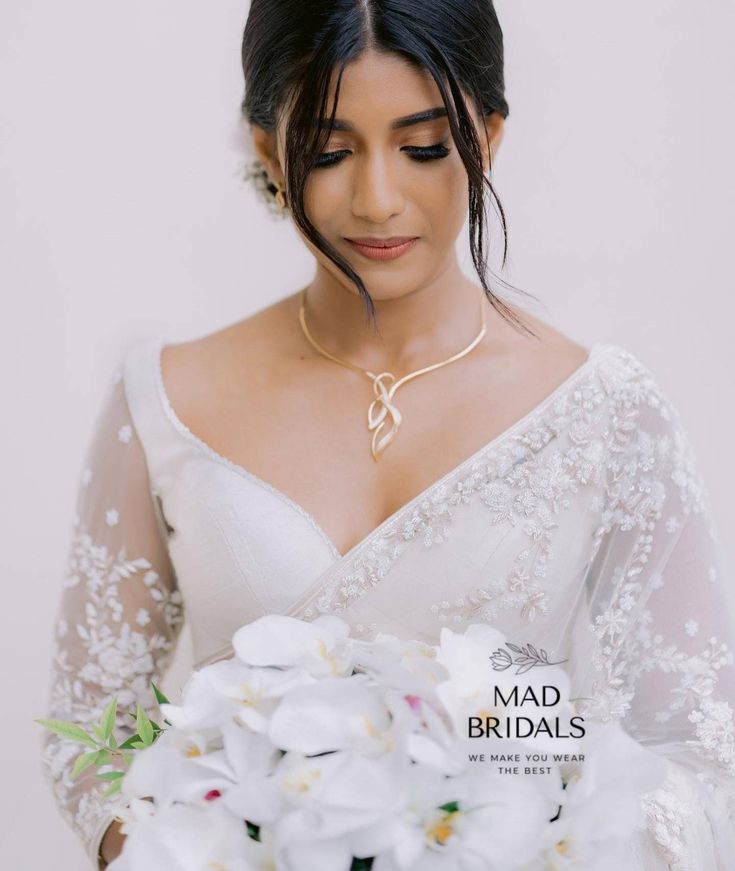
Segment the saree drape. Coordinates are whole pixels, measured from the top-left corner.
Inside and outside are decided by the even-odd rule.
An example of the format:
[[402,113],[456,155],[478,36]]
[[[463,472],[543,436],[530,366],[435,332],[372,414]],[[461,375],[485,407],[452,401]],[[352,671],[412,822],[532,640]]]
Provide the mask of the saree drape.
[[[383,632],[435,642],[443,625],[460,630],[473,622],[490,622],[517,644],[531,643],[566,663],[575,695],[586,697],[585,714],[619,721],[632,736],[666,758],[670,773],[663,787],[641,798],[649,827],[631,847],[631,868],[726,871],[735,852],[735,627],[731,591],[734,580],[718,540],[708,494],[680,417],[651,372],[630,351],[616,344],[594,344],[585,363],[529,413],[399,509],[346,554],[340,554],[315,518],[281,491],[217,453],[184,426],[166,396],[160,369],[161,339],[132,347],[102,409],[81,481],[69,563],[60,596],[48,717],[94,722],[114,694],[126,711],[138,701],[155,714],[149,681],[162,679],[185,619],[189,625],[196,667],[228,655],[234,629],[265,613],[283,613],[309,620],[323,613],[340,614],[361,638]],[[50,734],[44,742],[43,765],[60,807],[95,860],[100,839],[115,813],[100,795],[104,786],[87,774],[72,782],[68,774],[79,746]],[[130,727],[120,719],[120,737]]]

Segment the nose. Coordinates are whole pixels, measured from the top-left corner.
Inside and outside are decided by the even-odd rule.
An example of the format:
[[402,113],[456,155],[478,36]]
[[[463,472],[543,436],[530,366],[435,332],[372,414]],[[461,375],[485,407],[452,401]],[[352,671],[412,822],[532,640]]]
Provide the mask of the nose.
[[354,216],[368,223],[381,224],[395,215],[400,214],[404,207],[404,197],[397,168],[392,163],[390,158],[383,154],[376,152],[362,156],[361,160],[355,162],[356,169],[353,184],[352,209]]

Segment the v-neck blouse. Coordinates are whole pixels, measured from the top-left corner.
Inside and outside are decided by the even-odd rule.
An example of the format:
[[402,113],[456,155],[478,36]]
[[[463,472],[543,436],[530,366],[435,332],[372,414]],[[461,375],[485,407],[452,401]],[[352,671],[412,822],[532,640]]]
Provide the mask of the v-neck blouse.
[[359,549],[368,543],[373,536],[380,534],[382,530],[422,500],[428,497],[434,489],[441,486],[500,443],[523,427],[529,420],[542,412],[544,408],[591,367],[601,352],[613,346],[597,343],[590,348],[584,362],[540,402],[515,422],[456,465],[401,506],[346,552],[342,554],[314,516],[282,491],[237,463],[220,454],[188,428],[178,416],[168,397],[162,376],[161,355],[166,343],[160,339],[153,342],[151,348],[155,360],[154,365],[159,400],[174,429],[215,462],[222,464],[279,499],[306,519],[323,539],[332,552],[335,562],[347,560]]
[[[145,451],[153,492],[158,498],[169,529],[168,545],[191,626],[195,663],[199,665],[226,652],[231,635],[238,626],[264,613],[295,613],[316,590],[354,584],[356,572],[374,573],[377,551],[384,571],[388,555],[420,545],[417,528],[425,523],[427,510],[437,514],[437,504],[495,458],[511,454],[530,430],[536,431],[558,416],[559,403],[568,404],[570,394],[591,389],[599,363],[619,349],[614,344],[593,344],[585,361],[532,410],[403,505],[343,556],[311,513],[271,484],[220,454],[189,430],[177,415],[167,395],[161,372],[161,351],[166,342],[157,337],[129,351],[122,371],[125,389],[134,425]],[[483,488],[492,482],[486,471],[482,479]],[[458,505],[453,509],[456,514],[470,513]],[[426,548],[429,528],[422,533]],[[552,444],[548,436],[543,447]],[[473,487],[479,499],[480,487]],[[358,630],[367,635],[367,626]],[[470,501],[468,491],[462,501]]]

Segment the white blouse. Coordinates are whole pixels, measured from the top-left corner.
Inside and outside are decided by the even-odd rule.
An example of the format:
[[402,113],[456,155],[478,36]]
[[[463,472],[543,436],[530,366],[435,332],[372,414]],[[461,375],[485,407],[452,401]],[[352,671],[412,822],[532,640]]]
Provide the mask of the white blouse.
[[[340,614],[361,638],[382,632],[436,642],[442,625],[460,629],[473,622],[490,621],[513,642],[541,647],[555,659],[564,658],[584,715],[618,719],[631,735],[669,760],[669,776],[663,787],[641,798],[649,827],[632,847],[630,868],[726,871],[735,855],[735,618],[708,497],[679,416],[650,371],[630,352],[617,344],[594,344],[586,361],[533,410],[400,508],[344,555],[310,514],[279,490],[213,450],[184,426],[165,395],[160,366],[161,339],[139,343],[128,352],[99,419],[80,486],[77,520],[59,607],[48,717],[95,722],[113,694],[120,700],[119,739],[132,731],[125,713],[139,701],[156,716],[150,681],[160,682],[171,658],[185,617],[191,634],[195,667],[231,654],[230,636],[241,625],[269,612],[311,619],[322,613]],[[89,769],[73,782],[68,775],[80,746],[48,733],[42,763],[60,808],[95,860],[100,841],[115,812]]]

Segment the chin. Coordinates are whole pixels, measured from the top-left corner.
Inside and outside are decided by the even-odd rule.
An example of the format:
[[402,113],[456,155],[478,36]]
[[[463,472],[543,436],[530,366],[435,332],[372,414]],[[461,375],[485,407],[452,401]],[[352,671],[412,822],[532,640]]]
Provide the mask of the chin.
[[[425,284],[425,280],[418,277],[412,281],[404,276],[397,277],[392,281],[386,276],[373,281],[364,274],[366,270],[355,270],[362,276],[369,294],[375,303],[396,300],[408,296]],[[359,296],[359,292],[352,284],[349,289],[354,295]]]

